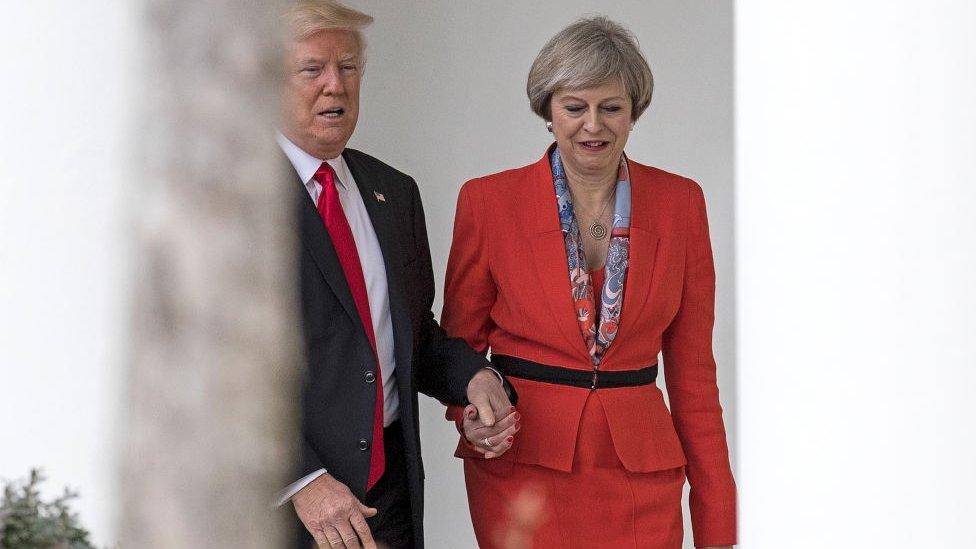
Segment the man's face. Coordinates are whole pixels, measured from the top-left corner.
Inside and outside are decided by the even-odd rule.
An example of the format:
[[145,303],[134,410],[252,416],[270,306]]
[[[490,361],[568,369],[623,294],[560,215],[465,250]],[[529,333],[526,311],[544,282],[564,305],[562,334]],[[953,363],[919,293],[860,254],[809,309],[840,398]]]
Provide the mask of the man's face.
[[329,159],[339,156],[354,131],[358,118],[359,97],[362,63],[359,44],[356,36],[352,31],[335,29],[319,32],[303,40],[292,43],[286,54],[286,80],[283,92],[282,117],[282,131],[291,141],[316,158]]

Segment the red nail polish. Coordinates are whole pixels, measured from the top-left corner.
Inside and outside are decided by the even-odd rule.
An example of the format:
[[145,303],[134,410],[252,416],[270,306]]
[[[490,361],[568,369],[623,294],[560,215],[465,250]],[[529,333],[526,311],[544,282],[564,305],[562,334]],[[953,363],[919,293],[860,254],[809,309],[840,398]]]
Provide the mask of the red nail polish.
[[514,438],[515,437],[510,436],[506,438],[506,442],[510,444],[513,442]]
[[521,423],[517,422],[515,424],[515,429],[517,432],[520,428],[520,424]]
[[515,418],[516,422],[520,420],[520,414],[516,412],[514,415],[514,420]]

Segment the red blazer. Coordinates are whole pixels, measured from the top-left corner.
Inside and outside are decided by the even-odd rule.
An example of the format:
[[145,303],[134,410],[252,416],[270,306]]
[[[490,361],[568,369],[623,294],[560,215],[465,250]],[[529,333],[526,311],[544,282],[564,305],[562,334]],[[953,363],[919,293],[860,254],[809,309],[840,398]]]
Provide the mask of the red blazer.
[[[648,472],[684,466],[691,486],[690,506],[696,540],[735,538],[735,486],[730,467],[712,350],[715,278],[703,192],[694,181],[628,160],[632,198],[629,265],[619,331],[600,364],[603,371],[632,370],[658,363],[658,353],[664,354],[658,371],[664,374],[671,407],[670,414],[658,385],[600,390],[616,452],[626,470]],[[442,325],[450,335],[464,338],[475,350],[519,357],[539,363],[589,371],[593,368],[576,320],[548,154],[532,165],[468,181],[460,191],[447,273]],[[518,393],[521,428],[513,448],[499,458],[571,472],[580,417],[589,389],[510,379]],[[457,456],[481,458],[461,441]]]

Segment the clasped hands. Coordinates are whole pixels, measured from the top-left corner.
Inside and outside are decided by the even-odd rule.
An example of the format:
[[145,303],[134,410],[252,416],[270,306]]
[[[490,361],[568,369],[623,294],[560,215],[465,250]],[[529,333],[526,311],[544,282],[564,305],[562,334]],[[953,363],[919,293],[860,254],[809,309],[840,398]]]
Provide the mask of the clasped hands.
[[520,428],[520,415],[512,405],[502,383],[494,372],[488,369],[481,369],[470,381],[467,387],[467,394],[470,404],[464,408],[462,422],[463,435],[472,447],[489,459],[500,456],[513,446],[515,436]]
[[[292,497],[292,502],[299,517],[320,548],[329,549],[361,548],[374,549],[377,547],[365,518],[375,516],[378,510],[366,506],[354,496],[347,486],[326,472],[316,478]],[[482,453],[488,458],[496,457],[509,449],[519,428],[519,415],[512,405],[498,376],[489,369],[482,369],[474,375],[468,384],[466,392],[469,404],[464,410],[463,426],[466,438]]]

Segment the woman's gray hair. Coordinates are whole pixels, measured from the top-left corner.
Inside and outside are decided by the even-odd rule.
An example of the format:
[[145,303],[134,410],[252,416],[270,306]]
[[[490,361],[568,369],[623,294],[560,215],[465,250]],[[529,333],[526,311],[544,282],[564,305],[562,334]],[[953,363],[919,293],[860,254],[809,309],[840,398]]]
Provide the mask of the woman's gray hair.
[[365,63],[365,41],[360,30],[374,22],[372,17],[333,0],[302,0],[289,6],[282,14],[282,22],[289,39],[296,41],[301,41],[319,32],[332,29],[339,29],[351,31],[355,36],[359,45],[361,62]]
[[545,120],[551,121],[551,98],[559,90],[577,90],[599,86],[619,79],[630,97],[632,106],[632,120],[636,121],[649,105],[653,90],[653,75],[647,62],[640,50],[636,37],[625,27],[603,16],[582,18],[555,35],[541,50],[530,69],[526,87],[531,109]]

